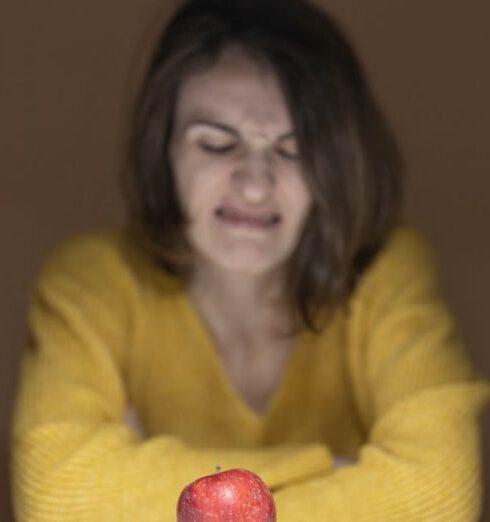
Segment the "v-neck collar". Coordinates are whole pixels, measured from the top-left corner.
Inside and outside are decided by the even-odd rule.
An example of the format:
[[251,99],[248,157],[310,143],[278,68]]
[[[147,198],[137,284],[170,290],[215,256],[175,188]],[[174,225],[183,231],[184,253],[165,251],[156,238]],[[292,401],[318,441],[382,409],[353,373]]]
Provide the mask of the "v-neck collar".
[[259,412],[252,408],[234,385],[218,355],[208,328],[183,289],[177,297],[183,316],[193,330],[193,336],[196,340],[196,349],[204,351],[210,363],[211,368],[224,394],[230,402],[235,405],[240,415],[248,424],[253,426],[257,429],[263,429],[277,408],[287,399],[287,394],[292,392],[290,384],[298,367],[298,361],[305,334],[304,330],[296,337],[285,365],[279,383],[270,398],[263,412]]

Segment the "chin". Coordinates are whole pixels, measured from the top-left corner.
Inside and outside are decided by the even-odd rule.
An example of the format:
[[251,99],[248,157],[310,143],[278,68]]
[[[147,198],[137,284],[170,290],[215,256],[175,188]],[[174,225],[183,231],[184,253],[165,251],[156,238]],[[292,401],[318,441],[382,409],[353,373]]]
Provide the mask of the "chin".
[[273,271],[277,267],[276,265],[254,264],[227,263],[223,263],[221,266],[222,269],[230,273],[234,273],[239,274],[245,276],[261,276],[269,273]]
[[228,272],[252,276],[258,276],[273,272],[283,265],[285,260],[281,257],[274,256],[256,255],[242,252],[238,253],[228,252],[222,256],[215,256],[211,260],[213,264]]
[[198,241],[194,242],[194,248],[201,258],[206,260],[206,263],[218,269],[228,273],[233,273],[251,276],[262,276],[274,272],[283,267],[290,255],[291,246],[278,241],[266,244],[262,241],[259,241],[241,238],[240,240],[228,241],[218,241],[210,242]]

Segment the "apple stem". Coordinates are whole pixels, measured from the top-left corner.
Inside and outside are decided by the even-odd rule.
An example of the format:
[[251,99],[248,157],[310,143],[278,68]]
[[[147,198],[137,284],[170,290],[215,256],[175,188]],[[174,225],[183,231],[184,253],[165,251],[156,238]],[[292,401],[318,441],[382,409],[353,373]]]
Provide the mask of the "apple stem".
[[220,473],[222,469],[223,468],[219,465],[216,465],[215,468],[215,473]]

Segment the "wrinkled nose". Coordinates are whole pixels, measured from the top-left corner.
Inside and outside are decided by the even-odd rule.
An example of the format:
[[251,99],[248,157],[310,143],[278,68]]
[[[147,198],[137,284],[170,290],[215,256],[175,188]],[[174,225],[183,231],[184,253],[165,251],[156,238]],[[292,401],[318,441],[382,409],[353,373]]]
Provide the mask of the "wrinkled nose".
[[250,155],[234,173],[233,180],[235,188],[243,200],[248,203],[255,204],[260,203],[268,198],[275,184],[275,179],[272,162],[266,155]]

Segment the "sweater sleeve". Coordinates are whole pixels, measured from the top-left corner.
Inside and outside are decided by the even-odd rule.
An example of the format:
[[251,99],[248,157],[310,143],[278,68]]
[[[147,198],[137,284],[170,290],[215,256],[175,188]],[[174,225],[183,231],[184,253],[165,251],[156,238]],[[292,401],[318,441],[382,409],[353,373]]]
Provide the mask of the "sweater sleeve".
[[321,520],[343,522],[393,521],[402,522],[476,522],[479,518],[482,498],[480,440],[478,417],[490,395],[488,384],[474,373],[457,336],[452,319],[440,297],[431,253],[420,236],[408,228],[395,235],[363,280],[353,300],[350,339],[355,351],[351,356],[351,371],[368,435],[355,463],[298,485],[283,488],[276,493],[279,521],[286,522]]
[[177,498],[183,487],[197,477],[212,473],[218,463],[224,468],[242,467],[257,472],[272,488],[302,479],[330,468],[330,458],[326,448],[318,445],[250,450],[205,449],[192,447],[169,434],[140,441],[123,422],[127,401],[125,379],[127,345],[132,342],[133,315],[136,304],[136,289],[130,273],[108,238],[90,237],[70,243],[53,255],[42,272],[34,292],[29,319],[30,339],[22,360],[19,390],[13,425],[12,464],[14,508],[18,522],[118,522],[151,521],[174,522]]

